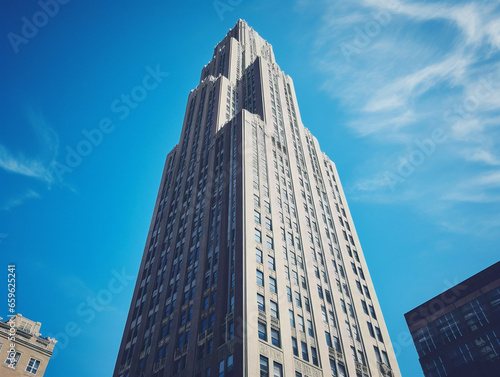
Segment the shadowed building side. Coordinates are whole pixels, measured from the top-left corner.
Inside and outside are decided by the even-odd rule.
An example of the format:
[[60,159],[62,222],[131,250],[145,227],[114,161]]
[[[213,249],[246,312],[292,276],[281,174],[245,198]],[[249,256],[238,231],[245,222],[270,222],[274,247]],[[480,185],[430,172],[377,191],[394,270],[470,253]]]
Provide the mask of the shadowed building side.
[[418,353],[420,363],[426,377],[442,376],[457,377],[495,377],[499,375],[500,365],[500,261],[405,314],[405,317]]

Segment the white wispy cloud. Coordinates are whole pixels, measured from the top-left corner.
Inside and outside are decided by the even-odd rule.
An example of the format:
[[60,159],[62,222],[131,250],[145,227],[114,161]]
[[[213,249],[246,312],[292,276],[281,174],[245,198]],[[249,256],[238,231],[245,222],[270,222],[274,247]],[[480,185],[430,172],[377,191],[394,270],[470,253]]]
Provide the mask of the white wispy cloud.
[[27,200],[30,199],[39,198],[40,196],[38,193],[33,190],[27,190],[26,192],[22,194],[8,200],[7,201],[1,208],[3,210],[9,210],[12,208],[22,204]]
[[500,192],[496,189],[500,188],[500,170],[479,175],[468,181],[461,183],[450,192],[446,193],[443,197],[443,199],[456,201],[467,202],[488,203],[500,201]]
[[[341,104],[350,115],[346,124],[355,136],[367,139],[379,146],[364,164],[356,169],[359,178],[350,186],[351,195],[359,199],[380,202],[426,200],[442,223],[451,223],[445,217],[465,203],[487,203],[500,206],[500,187],[497,183],[497,175],[489,169],[500,166],[499,140],[500,130],[500,1],[427,1],[375,0],[341,1],[323,0],[324,7],[312,51],[316,66],[324,76],[322,89]],[[413,172],[408,176],[401,176],[398,171],[401,161],[422,152],[417,143],[430,140],[435,129],[440,129],[445,137],[445,142],[436,143],[432,153],[426,154],[423,164],[415,164]],[[470,222],[479,220],[471,215]]]
[[53,183],[54,179],[52,167],[54,165],[59,146],[58,134],[48,125],[42,115],[36,113],[31,109],[27,111],[27,116],[33,131],[33,136],[37,138],[40,146],[38,151],[36,151],[35,156],[28,157],[24,152],[13,152],[4,145],[0,144],[0,168],[10,173],[17,174],[37,179],[45,182],[49,185]]
[[464,150],[464,158],[469,161],[476,162],[481,162],[487,165],[496,166],[500,166],[500,160],[491,152],[487,150],[481,149],[473,149],[469,150]]

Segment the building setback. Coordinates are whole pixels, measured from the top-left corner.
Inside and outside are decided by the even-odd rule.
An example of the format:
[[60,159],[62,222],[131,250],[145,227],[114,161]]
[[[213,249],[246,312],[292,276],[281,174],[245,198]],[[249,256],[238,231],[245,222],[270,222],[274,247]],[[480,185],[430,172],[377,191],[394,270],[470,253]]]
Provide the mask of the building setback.
[[426,377],[498,377],[500,373],[500,261],[405,314],[405,317],[418,353],[420,363]]
[[114,377],[159,376],[293,376],[297,377],[342,376],[400,376],[399,369],[335,165],[320,149],[317,139],[302,125],[292,80],[276,64],[272,46],[240,19],[214,50],[213,58],[202,70],[200,83],[189,95],[180,140],[167,157],[147,240],[114,372]]

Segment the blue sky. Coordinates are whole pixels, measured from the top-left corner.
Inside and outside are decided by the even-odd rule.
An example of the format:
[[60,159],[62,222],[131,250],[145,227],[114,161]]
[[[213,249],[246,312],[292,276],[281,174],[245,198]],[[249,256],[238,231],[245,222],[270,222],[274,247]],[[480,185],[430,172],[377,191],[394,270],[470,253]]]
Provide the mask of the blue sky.
[[[404,377],[423,376],[404,320],[403,313],[499,260],[500,160],[499,146],[500,105],[500,10],[499,1],[273,1],[234,0],[170,2],[62,1],[58,8],[47,8],[51,15],[40,14],[41,6],[34,2],[4,1],[0,3],[0,97],[0,248],[4,262],[17,264],[18,312],[42,323],[42,335],[55,336],[61,341],[45,376],[49,377],[71,376],[110,376],[113,369],[166,155],[179,139],[188,92],[197,85],[202,67],[210,60],[214,46],[241,17],[274,46],[278,65],[293,78],[303,121],[337,165]],[[6,317],[7,307],[3,305],[0,316]],[[25,20],[40,25],[30,29]],[[75,160],[75,149],[85,156]]]

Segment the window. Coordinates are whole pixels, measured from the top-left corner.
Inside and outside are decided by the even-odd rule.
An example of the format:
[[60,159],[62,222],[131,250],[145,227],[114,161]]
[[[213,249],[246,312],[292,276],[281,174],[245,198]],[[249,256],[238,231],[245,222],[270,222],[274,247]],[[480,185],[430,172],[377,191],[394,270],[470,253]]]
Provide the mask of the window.
[[261,250],[257,248],[256,251],[256,260],[257,262],[262,264],[263,262],[263,255]]
[[359,266],[358,269],[359,274],[364,281],[365,279],[365,277],[363,271]]
[[346,296],[349,297],[350,297],[349,291],[346,284],[343,284],[344,291]]
[[358,254],[356,250],[353,250],[354,256],[357,262],[361,261],[359,259],[359,258]]
[[379,327],[375,327],[375,330],[378,340],[383,343],[383,338],[380,330]]
[[271,236],[267,235],[266,236],[266,244],[268,248],[272,250],[274,249],[273,238]]
[[275,279],[271,277],[269,277],[270,290],[275,293],[277,293],[277,288],[276,279]]
[[270,203],[268,201],[264,201],[264,208],[266,209],[267,213],[271,213]]
[[257,284],[261,286],[264,286],[264,276],[262,271],[256,270]]
[[312,347],[311,348],[311,355],[313,364],[317,366],[319,365],[318,362],[318,360],[316,348]]
[[371,299],[371,297],[368,289],[367,286],[363,286],[366,296],[370,299]]
[[287,297],[289,302],[292,302],[292,293],[291,288],[287,286],[286,288],[287,292]]
[[357,341],[361,341],[358,331],[357,327],[354,323],[352,326],[352,330],[354,335],[354,337]]
[[297,341],[295,337],[290,338],[292,339],[292,345],[293,353],[295,356],[299,356]]
[[258,309],[265,312],[265,299],[263,295],[259,294],[257,294],[257,299]]
[[345,321],[346,329],[350,338],[352,338],[352,332],[351,327],[349,321],[350,320],[347,320]]
[[260,224],[261,222],[261,217],[260,212],[259,212],[255,210],[254,211],[254,219],[256,223]]
[[277,347],[281,347],[280,342],[280,335],[279,330],[272,328],[271,329],[271,341],[273,345]]
[[361,284],[358,280],[356,280],[356,284],[359,292],[362,294],[363,294],[363,292]]
[[309,312],[310,312],[310,308],[309,299],[306,297],[304,297],[304,302],[306,311]]
[[296,304],[298,307],[302,307],[301,297],[299,293],[297,292],[295,292],[295,300]]
[[470,330],[474,331],[483,326],[487,324],[489,321],[485,314],[483,309],[479,301],[475,299],[464,305],[461,309],[465,319],[465,323]]
[[262,241],[262,234],[260,230],[256,229],[255,230],[255,241],[259,242],[260,244]]
[[275,361],[274,360],[273,367],[273,377],[283,377],[283,371],[282,364],[278,363]]
[[318,290],[318,294],[321,299],[323,299],[323,291],[320,285],[317,286]]
[[354,310],[352,305],[348,303],[347,305],[349,313],[352,318],[355,318]]
[[271,270],[275,270],[275,258],[272,256],[268,255],[268,266]]
[[335,317],[333,311],[329,311],[329,318],[331,323],[333,327],[337,327],[336,324]]
[[266,341],[267,341],[267,331],[266,324],[262,323],[263,322],[258,322],[258,333],[259,339]]
[[18,329],[25,332],[30,333],[32,332],[32,325],[25,321],[21,321],[20,325],[19,325]]
[[330,333],[325,331],[325,334],[326,342],[328,346],[328,347],[332,347],[332,342],[331,338]]
[[232,371],[233,365],[233,356],[232,354],[228,356],[227,361],[227,366],[226,370],[228,373],[231,369]]
[[342,265],[338,265],[338,267],[340,274],[344,279],[345,277],[345,275],[344,270]]
[[302,357],[305,361],[309,361],[309,357],[308,353],[307,344],[305,342],[301,342],[302,353]]
[[346,308],[345,301],[342,299],[340,299],[341,305],[343,312],[347,314],[347,310]]
[[361,364],[366,365],[365,360],[364,353],[362,351],[358,350],[358,359]]
[[367,305],[365,301],[363,300],[361,300],[362,305],[363,309],[364,312],[366,312],[364,313],[368,315],[369,314],[368,311]]
[[357,356],[356,350],[355,348],[351,346],[350,349],[351,347],[351,354],[354,360],[357,361],[358,361]]
[[307,319],[308,327],[308,332],[310,336],[314,338],[314,334],[312,321],[308,320]]
[[386,351],[382,351],[382,359],[384,363],[388,366],[390,366],[387,353]]
[[224,360],[222,360],[221,362],[220,360],[219,367],[219,377],[223,377],[224,375]]
[[298,326],[300,330],[300,331],[305,332],[305,329],[303,317],[301,315],[297,315],[297,320]]
[[330,293],[327,289],[324,290],[325,292],[326,299],[329,304],[332,304],[332,299]]
[[260,377],[268,377],[269,375],[269,371],[268,358],[264,357],[265,356],[260,355]]
[[375,335],[373,327],[371,323],[369,322],[367,322],[367,324],[370,334],[374,339],[375,337]]
[[337,373],[335,361],[333,359],[329,359],[331,371],[331,376],[333,377],[337,377]]
[[265,219],[265,223],[266,227],[268,230],[272,230],[272,220],[270,218],[266,217]]
[[333,341],[334,347],[337,351],[341,351],[340,342],[339,338],[335,336],[333,336]]
[[[17,366],[18,362],[20,358],[21,354],[20,352],[16,352],[13,358],[7,358],[5,362],[13,366],[13,367]],[[9,353],[8,357],[10,355]]]
[[272,316],[278,319],[279,318],[278,305],[277,303],[271,300],[270,302],[270,306],[271,316]]
[[462,335],[462,333],[459,325],[459,321],[452,312],[447,314],[446,314],[436,320],[435,324],[439,331],[441,335],[442,340],[447,342],[452,341]]
[[374,319],[377,319],[374,308],[372,305],[369,306],[371,315]]
[[327,315],[326,312],[326,308],[323,306],[321,306],[322,318],[324,322],[328,323]]
[[296,328],[295,327],[294,312],[291,310],[289,310],[289,315],[290,325],[292,328]]
[[346,377],[347,375],[347,371],[346,373],[345,367],[344,365],[339,363],[338,366],[339,377]]
[[254,194],[254,205],[257,207],[261,206],[260,205],[260,200],[259,196]]
[[374,346],[374,350],[376,358],[378,362],[382,362],[379,350],[380,349],[376,346]]

